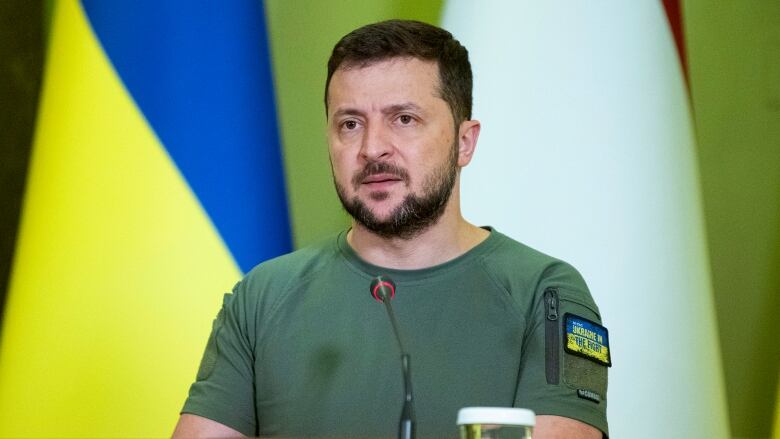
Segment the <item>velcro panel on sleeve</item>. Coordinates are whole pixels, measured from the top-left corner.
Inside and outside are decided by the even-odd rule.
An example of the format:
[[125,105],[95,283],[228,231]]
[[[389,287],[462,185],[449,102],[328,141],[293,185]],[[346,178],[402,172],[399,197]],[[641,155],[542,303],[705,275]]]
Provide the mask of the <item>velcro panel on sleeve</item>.
[[576,391],[579,397],[597,403],[606,398],[607,388],[607,369],[611,364],[608,333],[607,329],[600,325],[598,316],[590,307],[563,299],[561,305],[564,316],[561,323],[562,328],[561,349],[563,358],[562,365],[563,382],[570,388]]

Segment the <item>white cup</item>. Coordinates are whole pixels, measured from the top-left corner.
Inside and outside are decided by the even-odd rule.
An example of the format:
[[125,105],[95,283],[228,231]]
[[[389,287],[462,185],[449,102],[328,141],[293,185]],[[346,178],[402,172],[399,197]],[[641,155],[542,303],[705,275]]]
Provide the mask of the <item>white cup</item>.
[[536,416],[533,411],[527,409],[499,407],[467,407],[459,410],[457,421],[459,427],[461,439],[531,439]]

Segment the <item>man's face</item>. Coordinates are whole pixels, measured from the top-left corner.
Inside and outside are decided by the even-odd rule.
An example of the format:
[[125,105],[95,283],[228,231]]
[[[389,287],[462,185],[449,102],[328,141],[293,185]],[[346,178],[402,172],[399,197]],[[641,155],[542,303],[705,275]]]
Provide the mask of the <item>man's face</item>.
[[358,66],[337,70],[331,78],[328,100],[328,136],[332,169],[338,195],[346,210],[361,224],[381,236],[409,238],[436,222],[444,210],[457,177],[458,153],[455,129],[449,106],[439,95],[438,64],[413,58],[393,58],[362,67]]

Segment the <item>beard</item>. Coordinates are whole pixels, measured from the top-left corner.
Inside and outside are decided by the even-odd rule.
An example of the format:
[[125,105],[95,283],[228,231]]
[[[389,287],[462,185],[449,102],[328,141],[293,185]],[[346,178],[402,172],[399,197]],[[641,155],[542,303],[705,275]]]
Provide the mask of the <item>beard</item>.
[[[350,199],[341,185],[334,180],[338,196],[345,210],[359,223],[374,233],[384,238],[398,238],[409,240],[436,223],[444,212],[452,192],[458,172],[458,146],[456,141],[452,147],[447,161],[424,178],[421,195],[410,193],[402,201],[389,215],[387,219],[381,221],[367,205],[356,195]],[[351,182],[356,192],[365,178],[371,175],[385,173],[397,176],[408,186],[409,182],[408,174],[405,170],[387,162],[371,162],[353,177]],[[388,197],[389,193],[377,191],[368,195],[373,201],[382,201]]]

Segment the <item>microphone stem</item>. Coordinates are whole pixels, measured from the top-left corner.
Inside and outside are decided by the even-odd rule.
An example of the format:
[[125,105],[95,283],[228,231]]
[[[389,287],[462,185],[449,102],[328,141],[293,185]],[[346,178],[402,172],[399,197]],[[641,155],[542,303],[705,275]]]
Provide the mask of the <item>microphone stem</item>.
[[385,304],[391,323],[392,328],[401,353],[402,355],[406,355],[406,351],[403,346],[401,340],[400,333],[399,335],[398,325],[389,299],[386,299],[382,302]]
[[415,439],[415,416],[412,395],[410,361],[409,354],[402,354],[401,358],[402,362],[404,379],[404,391],[405,395],[399,426],[399,439]]
[[410,356],[406,351],[403,346],[399,332],[397,322],[389,299],[386,299],[382,302],[385,304],[391,323],[401,354],[402,370],[404,382],[404,400],[399,427],[399,439],[415,439],[415,416],[413,402],[410,363]]

